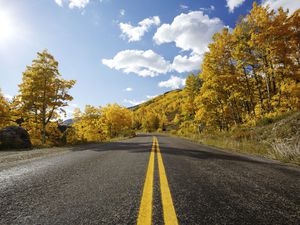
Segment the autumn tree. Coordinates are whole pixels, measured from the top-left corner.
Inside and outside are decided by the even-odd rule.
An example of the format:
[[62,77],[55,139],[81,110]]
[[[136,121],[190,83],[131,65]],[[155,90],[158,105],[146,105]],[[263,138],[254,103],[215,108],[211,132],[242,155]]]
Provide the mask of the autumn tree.
[[288,17],[288,12],[280,8],[277,13],[268,9],[268,7],[259,6],[254,2],[253,8],[245,18],[241,18],[236,27],[231,32],[227,29],[215,34],[213,38],[213,42],[209,46],[209,52],[205,54],[202,66],[201,78],[203,79],[203,85],[199,94],[196,99],[198,110],[196,114],[196,120],[204,122],[208,125],[221,129],[228,129],[233,126],[257,120],[265,116],[270,116],[293,110],[299,109],[299,61],[296,59],[299,52],[299,39],[297,35],[299,32],[299,22],[293,19],[299,17],[299,11],[297,11],[290,17]]
[[10,107],[8,102],[3,95],[0,89],[0,128],[7,126],[10,122],[11,118],[10,120]]
[[159,128],[160,122],[158,115],[158,114],[153,111],[149,111],[145,114],[147,115],[144,115],[144,119],[142,125],[143,129],[149,132],[151,132],[155,131]]
[[198,95],[202,84],[201,80],[198,75],[191,74],[187,76],[184,90],[187,96],[187,100],[185,106],[185,110],[188,115],[193,117],[195,113],[195,106],[196,108],[194,101],[195,101],[195,97]]
[[113,105],[107,105],[106,107],[102,108],[103,116],[102,120],[105,125],[106,125],[107,131],[109,138],[112,138],[125,133],[128,131],[132,130],[133,120],[133,112],[128,109],[124,107],[122,107],[116,104],[111,104]]
[[300,110],[300,8],[292,14],[280,8],[276,11],[255,3],[247,16],[241,17],[233,29],[224,28],[221,32],[214,34],[212,41],[208,46],[209,50],[204,56],[199,76],[195,75],[189,75],[186,80],[186,86],[183,91],[171,92],[158,97],[151,103],[146,102],[135,110],[135,117],[142,123],[144,128],[151,129],[150,122],[156,117],[164,120],[163,124],[168,124],[169,128],[185,134],[197,128],[210,127],[211,129],[228,130],[237,126],[254,125],[261,119],[280,115],[286,112]]
[[19,86],[19,94],[17,97],[19,111],[31,121],[32,121],[41,132],[42,139],[42,143],[46,144],[46,128],[50,121],[58,117],[60,112],[64,113],[63,107],[67,106],[69,101],[70,101],[74,98],[68,93],[75,83],[75,80],[64,80],[61,76],[58,70],[58,63],[52,55],[46,50],[37,53],[37,58],[33,61],[31,66],[28,66],[23,74],[22,82]]
[[103,112],[101,107],[96,107],[89,105],[88,104],[85,108],[84,112],[81,112],[79,108],[74,111],[74,125],[73,123],[74,132],[71,131],[73,130],[68,131],[69,134],[67,138],[72,143],[79,141],[80,142],[101,142],[107,139],[108,138],[106,125],[104,123],[102,117],[103,119]]
[[88,105],[85,108],[84,112],[81,112],[80,109],[76,109],[74,113],[74,121],[73,128],[68,131],[67,137],[67,141],[72,143],[79,142],[102,142],[121,135],[127,136],[132,134],[133,112],[126,108],[120,106],[116,104],[112,104],[104,107],[96,107]]

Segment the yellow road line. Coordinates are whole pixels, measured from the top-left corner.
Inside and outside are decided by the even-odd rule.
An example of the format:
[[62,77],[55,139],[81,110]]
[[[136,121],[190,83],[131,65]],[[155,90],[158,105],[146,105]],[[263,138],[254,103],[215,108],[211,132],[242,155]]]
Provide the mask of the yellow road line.
[[151,225],[152,221],[152,208],[153,190],[154,170],[154,164],[155,144],[155,139],[153,139],[152,148],[150,155],[146,177],[145,181],[144,186],[140,207],[137,223],[137,225]]
[[159,145],[157,139],[158,138],[155,138],[157,153],[158,165],[160,182],[161,196],[163,208],[163,212],[164,220],[165,225],[178,225],[178,222],[175,210],[172,199],[171,193],[169,187],[165,170],[162,157],[160,151]]

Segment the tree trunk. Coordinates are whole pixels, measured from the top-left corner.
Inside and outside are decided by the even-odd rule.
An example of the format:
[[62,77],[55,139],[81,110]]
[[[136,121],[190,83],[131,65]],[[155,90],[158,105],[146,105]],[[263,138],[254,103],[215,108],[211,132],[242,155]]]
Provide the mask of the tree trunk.
[[44,145],[46,142],[46,125],[44,121],[43,120],[42,127],[42,144]]
[[261,87],[261,82],[258,77],[255,71],[254,65],[251,65],[255,81],[256,81],[256,84],[259,95],[260,106],[261,112],[260,114],[261,116],[264,109],[263,99]]
[[248,111],[247,109],[248,113],[248,114],[252,114],[250,113],[253,112],[255,117],[255,107],[253,94],[250,86],[249,79],[247,75],[246,69],[247,68],[243,67],[243,70],[246,81],[247,89],[248,94],[250,98],[250,108],[247,103],[247,105]]

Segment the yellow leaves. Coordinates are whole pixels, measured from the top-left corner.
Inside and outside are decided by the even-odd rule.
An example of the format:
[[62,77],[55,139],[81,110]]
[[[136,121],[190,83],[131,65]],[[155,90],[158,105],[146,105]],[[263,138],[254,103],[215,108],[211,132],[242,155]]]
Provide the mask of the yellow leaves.
[[45,50],[43,52],[39,52],[37,58],[33,60],[32,65],[27,67],[23,74],[22,82],[19,86],[19,95],[17,96],[15,104],[20,114],[28,120],[32,120],[42,126],[39,126],[42,132],[42,141],[44,145],[46,142],[46,129],[48,124],[51,120],[56,119],[59,114],[58,111],[63,111],[62,107],[67,106],[67,102],[72,100],[73,98],[68,92],[75,84],[74,80],[63,80],[58,70],[58,63],[52,55]]
[[133,116],[133,112],[129,110],[116,104],[111,105],[107,105],[106,107],[96,107],[87,105],[84,112],[80,112],[77,108],[74,113],[75,121],[73,126],[74,130],[69,132],[68,138],[70,142],[95,142],[101,142],[108,139],[118,136],[123,135],[127,135],[129,130],[130,132],[132,128]]
[[107,131],[110,137],[115,137],[119,135],[123,132],[127,130],[131,130],[132,129],[133,117],[133,112],[126,108],[124,108],[116,104],[112,104],[114,105],[107,105],[107,106],[103,108],[103,119],[105,124],[107,124]]
[[10,114],[10,108],[9,104],[4,97],[1,92],[1,89],[0,92],[0,130],[3,126],[4,127],[10,124],[10,119],[11,121]]

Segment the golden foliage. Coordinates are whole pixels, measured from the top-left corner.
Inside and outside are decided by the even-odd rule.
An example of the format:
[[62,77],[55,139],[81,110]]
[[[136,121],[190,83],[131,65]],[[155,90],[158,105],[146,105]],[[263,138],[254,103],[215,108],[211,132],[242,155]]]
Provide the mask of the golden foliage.
[[209,46],[209,51],[205,54],[201,68],[201,72],[198,76],[192,75],[187,77],[185,90],[168,93],[142,105],[135,110],[135,123],[146,130],[157,130],[156,126],[149,129],[149,121],[156,117],[160,120],[164,116],[164,122],[170,130],[176,130],[180,133],[193,130],[201,130],[205,127],[211,129],[228,130],[236,126],[244,126],[255,125],[257,121],[265,117],[275,117],[290,111],[300,110],[300,9],[288,17],[288,12],[281,9],[276,12],[254,3],[253,8],[245,18],[241,18],[235,28],[231,32],[226,28],[213,36],[213,41]]
[[0,89],[0,130],[3,126],[4,127],[10,124],[10,106],[8,102],[4,97]]
[[42,53],[38,52],[37,59],[33,60],[32,65],[27,67],[24,73],[22,82],[19,86],[19,94],[15,99],[14,106],[15,104],[16,111],[27,123],[27,128],[31,130],[33,126],[37,135],[37,129],[41,134],[41,140],[44,145],[46,142],[46,132],[48,124],[53,120],[58,118],[59,112],[64,112],[63,107],[69,105],[66,103],[74,98],[67,92],[75,85],[75,80],[64,80],[61,76],[58,70],[58,63],[52,55],[45,50]]
[[105,107],[96,107],[87,105],[84,112],[82,112],[78,109],[75,110],[74,115],[74,120],[73,129],[69,130],[67,134],[67,140],[69,143],[84,142],[102,142],[121,135],[126,136],[131,134],[132,129],[133,117],[133,113],[128,109],[115,104],[112,105],[108,105]]

